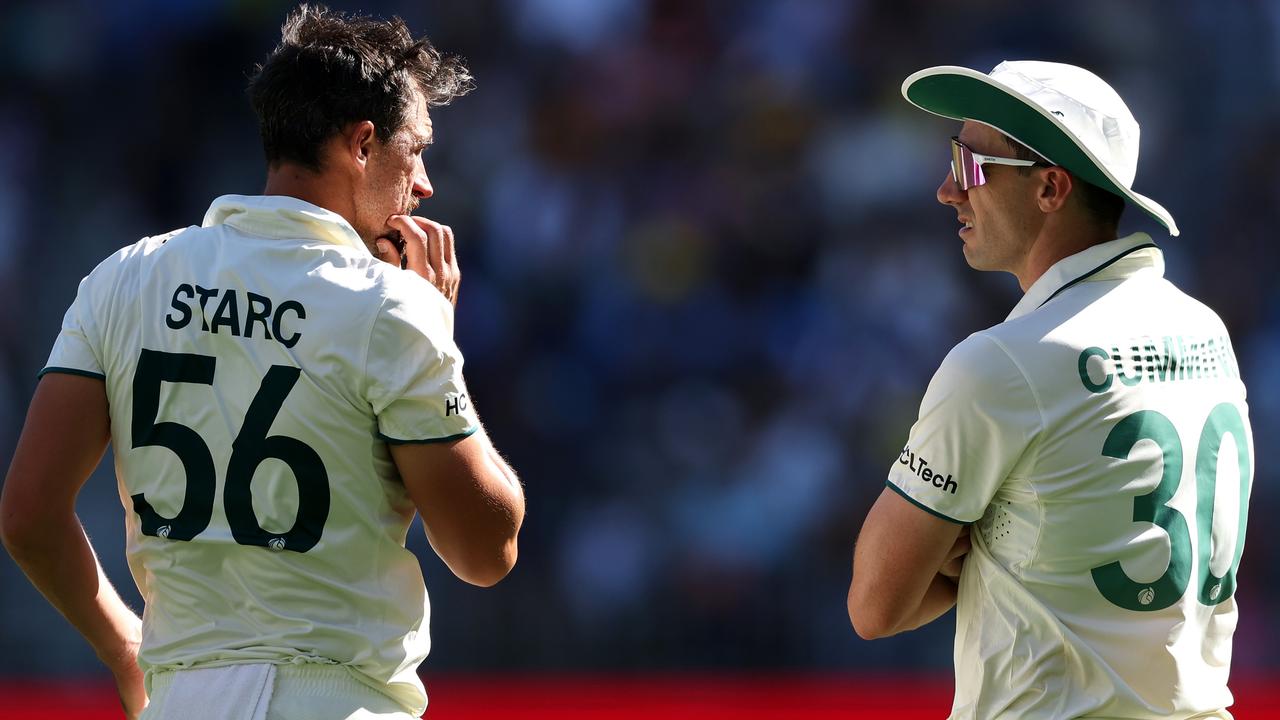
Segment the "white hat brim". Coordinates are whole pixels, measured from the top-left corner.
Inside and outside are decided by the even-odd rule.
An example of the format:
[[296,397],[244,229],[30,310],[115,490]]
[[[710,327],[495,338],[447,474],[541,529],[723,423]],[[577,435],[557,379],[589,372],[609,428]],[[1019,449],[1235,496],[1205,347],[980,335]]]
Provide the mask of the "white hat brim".
[[936,66],[913,73],[904,80],[901,90],[904,97],[915,106],[933,114],[957,120],[972,120],[991,126],[1056,164],[1065,168],[1085,181],[1124,197],[1162,224],[1173,237],[1180,233],[1171,214],[1161,205],[1118,181],[1114,174],[1055,116],[1016,90],[983,73],[959,66]]

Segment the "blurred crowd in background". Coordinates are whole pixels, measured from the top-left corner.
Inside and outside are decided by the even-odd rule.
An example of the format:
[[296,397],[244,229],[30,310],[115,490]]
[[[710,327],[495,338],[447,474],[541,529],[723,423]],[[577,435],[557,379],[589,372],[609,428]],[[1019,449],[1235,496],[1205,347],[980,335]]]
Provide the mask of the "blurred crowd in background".
[[[332,7],[401,17],[445,51],[465,57],[478,81],[474,93],[434,112],[436,142],[425,158],[436,193],[418,211],[455,228],[464,278],[456,323],[470,390],[491,434],[523,477],[529,498],[519,566],[499,587],[480,591],[452,578],[417,531],[411,533],[432,596],[434,650],[423,671],[462,670],[943,670],[950,666],[953,619],[874,645],[855,637],[844,610],[854,537],[903,444],[932,371],[958,339],[1002,320],[1020,295],[1012,276],[971,272],[963,260],[954,212],[935,201],[958,124],[927,116],[900,98],[900,81],[923,66],[954,63],[986,71],[1003,59],[1047,59],[1083,64],[1116,86],[1143,126],[1137,189],[1170,208],[1184,234],[1174,239],[1130,206],[1121,231],[1147,230],[1165,248],[1169,277],[1219,311],[1233,336],[1249,393],[1257,459],[1248,545],[1240,571],[1236,669],[1280,668],[1280,559],[1265,530],[1280,507],[1280,472],[1269,453],[1280,433],[1280,246],[1273,239],[1280,216],[1280,3],[1264,0],[1082,0],[1075,2],[875,0],[369,0]],[[5,0],[0,9],[0,463],[7,467],[31,392],[79,279],[114,249],[146,236],[197,223],[216,195],[259,193],[266,173],[244,87],[254,66],[274,45],[290,3],[276,0]],[[36,594],[7,556],[0,556],[0,675],[85,674],[99,668],[89,648]],[[80,513],[111,577],[141,607],[123,559],[123,515],[108,457],[81,494]]]

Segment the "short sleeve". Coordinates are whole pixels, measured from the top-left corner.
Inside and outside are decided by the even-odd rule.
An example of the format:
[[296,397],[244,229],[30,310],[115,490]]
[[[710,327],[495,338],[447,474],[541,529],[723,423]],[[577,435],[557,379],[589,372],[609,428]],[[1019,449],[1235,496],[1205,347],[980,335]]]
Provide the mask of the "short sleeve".
[[94,273],[81,280],[76,297],[64,316],[61,328],[49,357],[39,376],[52,372],[73,374],[105,379],[105,372],[101,354],[101,333],[93,315],[94,306],[93,289],[98,273]]
[[959,524],[977,521],[1039,431],[1043,420],[1031,387],[1008,353],[992,338],[976,333],[959,344],[948,354],[930,382],[907,443],[889,472],[887,485],[928,512]]
[[395,284],[393,293],[384,300],[375,320],[367,353],[368,399],[377,418],[379,437],[389,443],[443,442],[468,436],[478,430],[478,422],[464,383],[462,373],[463,359],[452,338],[452,306],[434,289],[424,283],[401,283]]

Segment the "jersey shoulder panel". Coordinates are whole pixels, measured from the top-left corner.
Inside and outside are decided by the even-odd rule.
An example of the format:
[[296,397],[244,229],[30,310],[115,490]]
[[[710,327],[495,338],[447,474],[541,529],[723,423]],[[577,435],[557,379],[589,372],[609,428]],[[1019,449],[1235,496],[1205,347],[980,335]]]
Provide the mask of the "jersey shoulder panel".
[[949,352],[929,384],[908,441],[889,474],[889,484],[918,505],[935,514],[957,522],[970,523],[983,516],[988,504],[1016,467],[1040,431],[1043,423],[1039,405],[1023,372],[988,330],[971,335]]
[[198,229],[194,227],[188,228],[181,228],[159,235],[144,237],[134,243],[121,247],[98,263],[85,279],[92,282],[96,285],[116,281],[137,263],[166,245],[168,241],[188,231]]
[[80,281],[75,298],[64,315],[61,329],[41,375],[50,372],[63,372],[105,378],[112,367],[110,345],[116,326],[135,317],[136,312],[121,312],[118,308],[132,308],[137,302],[137,283],[129,280],[136,277],[140,260],[162,246],[167,240],[184,231],[177,230],[158,236],[147,237],[119,249],[102,260]]
[[392,268],[381,272],[382,295],[368,341],[364,375],[368,383],[367,398],[377,417],[381,439],[390,442],[437,442],[464,437],[478,429],[478,421],[468,398],[462,375],[463,358],[453,339],[453,307],[438,290],[421,278]]

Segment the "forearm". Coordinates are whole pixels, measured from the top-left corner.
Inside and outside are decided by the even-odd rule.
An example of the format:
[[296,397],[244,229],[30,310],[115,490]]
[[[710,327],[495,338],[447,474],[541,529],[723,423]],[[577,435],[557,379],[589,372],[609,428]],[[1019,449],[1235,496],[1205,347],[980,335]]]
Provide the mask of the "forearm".
[[847,602],[850,620],[857,634],[867,640],[885,637],[916,628],[937,618],[955,604],[957,593],[956,579],[959,575],[962,556],[969,550],[969,537],[962,527],[923,512],[908,503],[892,490],[885,489],[871,510],[855,545],[853,571]]
[[103,380],[50,372],[39,383],[0,495],[0,539],[18,564],[40,592],[83,635],[115,677],[128,716],[135,719],[146,703],[142,674],[137,664],[137,652],[141,642],[141,620],[121,600],[102,570],[74,510],[77,493],[101,459],[110,437],[109,405]]
[[899,623],[898,627],[894,629],[894,633],[904,632],[918,628],[931,622],[947,612],[956,604],[958,589],[957,580],[939,573],[935,575],[916,609]]
[[76,516],[69,513],[57,517],[41,519],[37,522],[25,522],[17,529],[14,522],[7,522],[4,543],[16,562],[36,587],[63,616],[82,634],[106,665],[117,672],[122,664],[134,662],[141,637],[141,620],[125,604],[106,577]]

